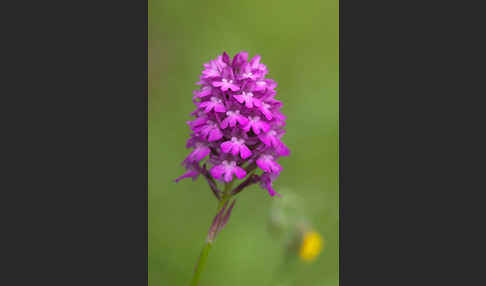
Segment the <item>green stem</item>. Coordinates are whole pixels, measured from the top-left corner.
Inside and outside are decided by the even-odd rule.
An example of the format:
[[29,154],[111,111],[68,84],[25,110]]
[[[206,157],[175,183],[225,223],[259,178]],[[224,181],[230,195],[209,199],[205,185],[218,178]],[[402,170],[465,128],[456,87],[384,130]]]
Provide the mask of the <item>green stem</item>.
[[[208,255],[212,245],[213,241],[211,241],[207,240],[202,250],[198,261],[196,265],[195,271],[190,285],[193,286],[197,286],[203,269],[206,263]],[[218,214],[221,210],[226,202],[231,198],[231,193],[230,191],[232,186],[233,180],[232,182],[225,184],[225,190],[224,190],[222,198],[219,203],[218,206],[216,214]]]
[[228,200],[231,196],[231,195],[230,191],[233,184],[233,181],[229,182],[231,183],[226,183],[225,185],[225,189],[223,193],[222,198],[218,204],[217,213],[219,213],[224,205]]
[[198,263],[197,263],[193,278],[190,285],[193,286],[197,286],[202,271],[207,260],[207,259],[212,243],[208,241],[202,250]]

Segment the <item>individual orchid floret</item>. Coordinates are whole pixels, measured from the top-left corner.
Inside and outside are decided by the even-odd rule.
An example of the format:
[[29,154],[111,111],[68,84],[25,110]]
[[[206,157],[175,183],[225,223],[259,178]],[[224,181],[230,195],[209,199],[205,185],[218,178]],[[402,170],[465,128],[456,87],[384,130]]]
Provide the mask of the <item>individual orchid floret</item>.
[[248,60],[248,53],[246,52],[240,52],[234,56],[232,64],[233,68],[237,69],[246,64],[247,64]]
[[274,156],[273,156],[269,154],[263,154],[256,160],[256,164],[263,170],[266,172],[271,173],[279,173],[282,169],[282,167],[275,161],[274,160]]
[[202,136],[202,137],[206,139],[210,142],[220,140],[223,136],[223,134],[216,123],[210,120],[208,120],[205,125],[199,126],[201,127],[194,128],[194,131],[199,132]]
[[247,108],[250,109],[254,107],[252,106],[261,106],[261,102],[260,99],[256,98],[252,92],[248,92],[242,91],[242,93],[233,95],[233,96],[238,102],[242,104],[244,103]]
[[200,127],[205,124],[209,120],[207,114],[202,111],[198,111],[196,115],[197,115],[196,119],[187,122],[187,123],[191,128],[193,131],[199,127]]
[[222,121],[221,126],[224,129],[228,127],[228,125],[231,127],[235,127],[237,123],[237,122],[241,125],[239,126],[244,126],[249,123],[248,122],[248,118],[240,114],[240,110],[231,110],[226,112],[227,117]]
[[201,86],[203,87],[199,90],[194,91],[193,94],[200,98],[202,98],[207,97],[207,96],[212,94],[212,88],[209,86]]
[[240,90],[240,86],[235,83],[232,69],[230,67],[226,67],[223,71],[222,79],[219,81],[213,81],[213,86],[216,87],[220,87],[221,91],[228,91],[229,89],[233,91],[237,91]]
[[223,69],[226,65],[222,60],[222,56],[219,56],[216,60],[212,60],[208,63],[204,64],[205,70],[202,71],[202,79],[207,79],[211,78],[220,77],[222,73]]
[[272,113],[270,104],[265,103],[267,102],[263,102],[257,106],[259,110],[260,110],[267,120],[272,120],[273,116],[273,113]]
[[270,146],[275,148],[279,147],[282,143],[280,140],[281,135],[275,130],[270,130],[270,131],[263,133],[258,136],[259,138],[265,145]]
[[198,142],[194,144],[194,149],[187,158],[188,160],[192,162],[199,161],[210,154],[210,148],[204,143]]
[[262,130],[267,133],[270,129],[270,127],[269,123],[268,123],[263,120],[261,120],[259,116],[250,117],[248,118],[248,122],[243,128],[244,132],[249,132],[251,128],[256,135],[261,134]]
[[245,177],[246,175],[246,171],[242,168],[238,166],[237,166],[235,161],[233,161],[229,162],[225,160],[219,165],[217,165],[213,167],[210,171],[211,175],[215,178],[218,179],[224,178],[222,179],[226,182],[230,182],[233,178],[233,173],[237,178],[241,179]]
[[270,195],[272,197],[276,195],[280,196],[273,188],[272,183],[273,185],[273,181],[278,175],[277,173],[277,175],[269,173],[264,173],[260,178],[260,183],[261,187],[267,190]]
[[242,159],[245,159],[251,156],[252,152],[250,150],[245,144],[245,140],[243,139],[239,139],[235,137],[232,137],[230,141],[226,141],[221,144],[221,148],[222,152],[227,153],[231,152],[231,154],[235,156],[239,154],[240,154]]
[[227,110],[226,109],[221,99],[217,97],[214,96],[210,98],[210,101],[205,101],[199,104],[199,108],[204,108],[204,112],[207,113],[214,109],[214,111],[219,112],[224,112]]

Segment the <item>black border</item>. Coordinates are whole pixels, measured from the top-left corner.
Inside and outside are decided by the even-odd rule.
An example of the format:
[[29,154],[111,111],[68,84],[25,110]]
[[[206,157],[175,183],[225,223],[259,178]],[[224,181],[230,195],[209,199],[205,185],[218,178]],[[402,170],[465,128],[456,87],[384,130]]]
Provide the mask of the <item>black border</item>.
[[466,65],[478,63],[471,50],[477,47],[464,38],[476,39],[478,34],[470,31],[478,26],[471,22],[479,18],[469,6],[448,5],[429,2],[352,1],[340,0],[340,8],[340,264],[340,285],[409,285],[470,284],[485,278],[472,279],[476,268],[462,253],[477,253],[470,241],[477,236],[466,233],[464,225],[472,226],[476,215],[470,215],[471,210],[481,209],[473,201],[468,190],[477,191],[484,183],[471,183],[478,170],[470,168],[469,160],[478,156],[471,151],[473,142],[466,133],[477,120],[471,120],[471,114],[482,113],[473,109],[481,105],[464,103],[463,99],[474,84],[476,76]]
[[23,11],[22,16],[16,15],[14,9],[5,9],[16,17],[11,23],[11,37],[3,40],[13,47],[7,56],[14,62],[9,74],[19,76],[18,82],[7,80],[12,86],[11,102],[6,106],[14,112],[8,116],[13,133],[2,138],[12,138],[13,143],[8,150],[13,157],[9,168],[12,175],[7,174],[4,179],[10,186],[2,187],[14,197],[3,199],[12,209],[2,208],[8,215],[11,226],[4,225],[2,231],[8,251],[2,252],[7,266],[3,272],[4,285],[48,284],[53,285],[148,285],[148,279],[148,90],[148,0],[112,3],[103,1],[62,4],[44,3],[34,6],[22,4],[18,11]]

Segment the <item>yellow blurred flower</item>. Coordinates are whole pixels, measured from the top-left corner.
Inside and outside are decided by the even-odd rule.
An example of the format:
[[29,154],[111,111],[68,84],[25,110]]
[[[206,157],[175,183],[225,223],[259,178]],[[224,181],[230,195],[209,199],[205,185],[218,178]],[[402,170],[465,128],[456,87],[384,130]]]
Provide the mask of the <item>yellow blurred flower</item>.
[[309,231],[304,234],[301,244],[299,255],[301,259],[302,260],[308,262],[312,262],[318,255],[321,251],[323,246],[323,240],[319,233],[318,233],[314,231]]

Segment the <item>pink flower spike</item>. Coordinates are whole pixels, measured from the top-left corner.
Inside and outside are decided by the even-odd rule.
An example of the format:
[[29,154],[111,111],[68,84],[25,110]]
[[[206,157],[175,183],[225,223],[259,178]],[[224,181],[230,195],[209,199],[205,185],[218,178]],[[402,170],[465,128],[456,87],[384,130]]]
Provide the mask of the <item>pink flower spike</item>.
[[[282,167],[279,163],[279,158],[290,155],[290,150],[280,141],[285,132],[286,118],[281,112],[282,102],[277,99],[277,83],[272,79],[266,77],[268,69],[261,61],[260,54],[250,58],[247,52],[239,52],[231,58],[228,53],[224,52],[204,64],[202,72],[196,80],[197,87],[192,96],[192,101],[197,108],[188,114],[192,117],[187,122],[190,128],[190,137],[186,144],[186,148],[190,148],[190,152],[181,164],[187,172],[176,181],[185,178],[196,178],[201,174],[206,178],[217,199],[221,200],[216,184],[217,179],[228,183],[237,178],[243,178],[243,182],[231,192],[235,194],[251,184],[259,183],[272,196],[278,194],[273,190],[272,183],[282,171]],[[248,177],[247,172],[261,170],[263,174],[253,174]],[[241,166],[249,166],[246,170]]]

